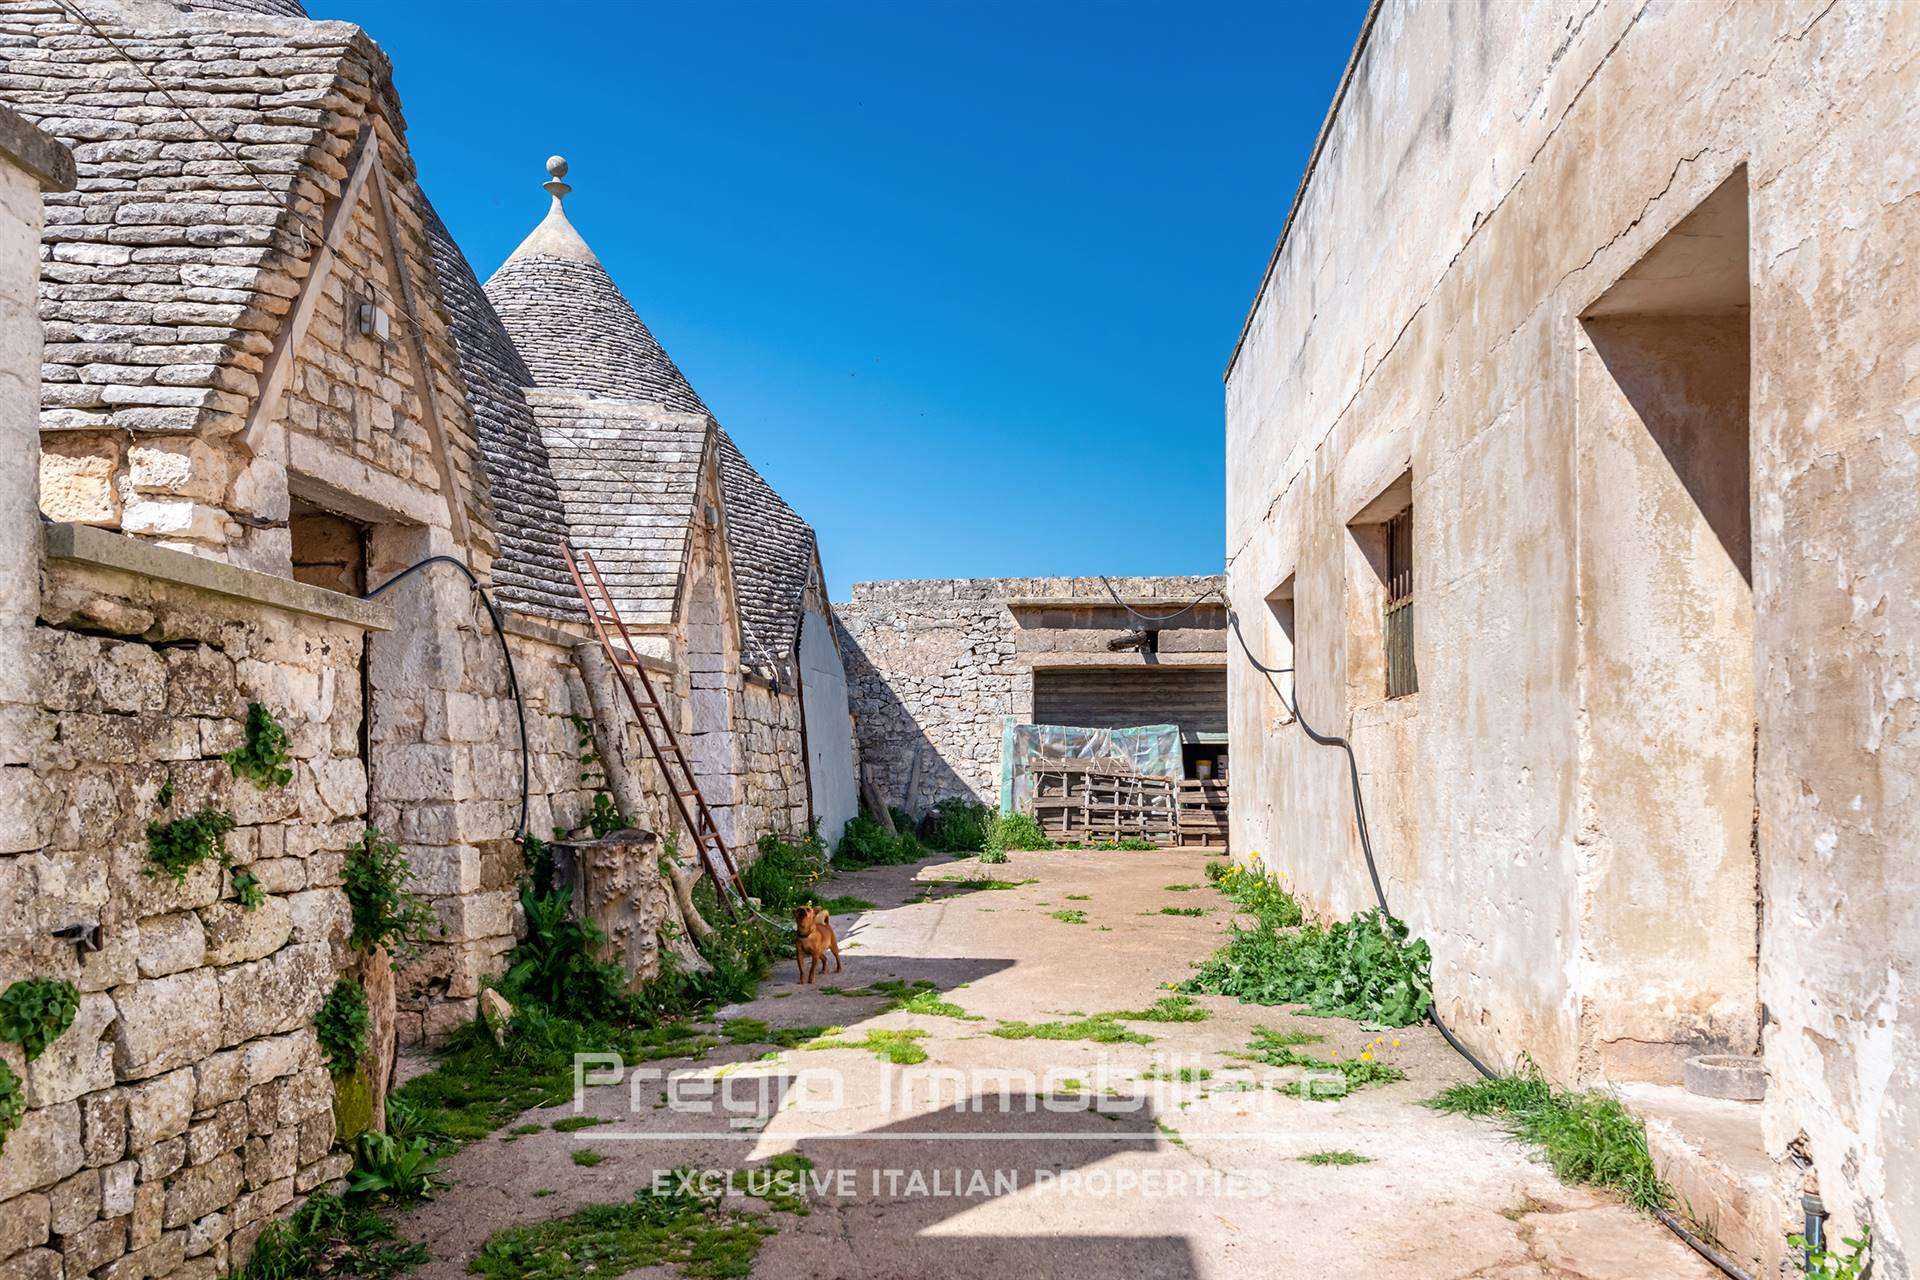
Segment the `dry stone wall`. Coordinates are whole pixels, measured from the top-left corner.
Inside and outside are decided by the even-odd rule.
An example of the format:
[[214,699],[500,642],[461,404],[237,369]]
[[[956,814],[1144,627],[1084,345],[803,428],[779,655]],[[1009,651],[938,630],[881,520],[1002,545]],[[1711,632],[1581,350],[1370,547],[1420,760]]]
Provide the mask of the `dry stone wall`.
[[766,833],[797,835],[808,830],[805,759],[801,746],[801,702],[790,681],[775,687],[759,678],[749,677],[742,682],[736,719],[742,778],[735,818],[742,859],[751,859],[755,842]]
[[[897,804],[910,796],[917,811],[947,796],[968,797],[993,806],[998,800],[1002,731],[1007,718],[1030,721],[1034,705],[1032,666],[1023,657],[1010,600],[1085,601],[1088,609],[1112,606],[1101,579],[1056,577],[897,581],[855,584],[850,601],[834,607],[856,729],[860,767]],[[1176,576],[1115,578],[1114,584],[1125,596],[1186,602],[1216,588],[1219,578]]]
[[[75,1024],[30,1065],[11,1044],[0,1051],[26,1083],[28,1111],[0,1161],[0,1252],[11,1275],[212,1276],[243,1254],[266,1221],[298,1196],[343,1176],[350,1161],[334,1149],[333,1091],[310,1021],[343,963],[348,914],[340,886],[345,848],[362,833],[366,787],[359,751],[361,629],[352,623],[263,609],[125,575],[57,567],[47,573],[43,618],[24,657],[44,695],[28,734],[37,787],[11,818],[0,866],[0,984],[29,976],[70,979],[83,994]],[[238,824],[225,838],[230,867],[206,860],[179,880],[148,874],[147,823],[208,808],[229,810]],[[270,707],[287,732],[292,782],[265,789],[236,775],[220,754],[241,745],[249,701]],[[98,923],[101,949],[85,954],[49,935],[57,927]],[[251,875],[264,895],[251,910],[236,901],[235,875]]]

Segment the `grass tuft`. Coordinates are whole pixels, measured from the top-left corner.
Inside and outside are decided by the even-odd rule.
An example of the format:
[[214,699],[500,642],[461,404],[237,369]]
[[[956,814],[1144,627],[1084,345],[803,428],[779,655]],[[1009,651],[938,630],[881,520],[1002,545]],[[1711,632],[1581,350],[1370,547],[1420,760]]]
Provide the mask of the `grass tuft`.
[[1346,1150],[1327,1150],[1310,1153],[1296,1158],[1301,1162],[1316,1166],[1351,1166],[1372,1163],[1371,1158]]
[[1518,1139],[1539,1148],[1556,1175],[1566,1182],[1610,1187],[1643,1212],[1669,1206],[1671,1194],[1657,1173],[1647,1147],[1644,1126],[1617,1098],[1598,1092],[1574,1093],[1555,1089],[1531,1066],[1517,1074],[1453,1086],[1427,1103],[1444,1112],[1497,1119]]

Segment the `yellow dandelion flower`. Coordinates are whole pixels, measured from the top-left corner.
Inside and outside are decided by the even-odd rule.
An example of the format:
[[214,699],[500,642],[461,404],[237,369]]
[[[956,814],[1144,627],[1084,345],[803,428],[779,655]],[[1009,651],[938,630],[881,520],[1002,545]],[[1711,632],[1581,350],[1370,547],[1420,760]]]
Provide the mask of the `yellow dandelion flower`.
[[1373,1060],[1373,1054],[1369,1051],[1363,1051],[1359,1058],[1364,1062],[1369,1062]]

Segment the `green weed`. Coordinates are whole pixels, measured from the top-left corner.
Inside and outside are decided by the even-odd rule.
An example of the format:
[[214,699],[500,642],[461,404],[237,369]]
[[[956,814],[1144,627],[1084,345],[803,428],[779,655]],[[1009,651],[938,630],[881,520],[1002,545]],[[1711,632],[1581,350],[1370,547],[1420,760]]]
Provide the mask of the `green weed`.
[[1178,917],[1202,917],[1207,914],[1206,909],[1197,907],[1160,907],[1159,914]]
[[1034,817],[1023,813],[1003,813],[995,816],[989,825],[984,844],[985,851],[1003,853],[1014,850],[1047,850],[1055,847]]
[[328,1194],[314,1194],[288,1218],[270,1224],[259,1237],[244,1268],[236,1273],[239,1280],[303,1280],[307,1277],[330,1275],[372,1280],[392,1280],[426,1261],[428,1251],[421,1245],[397,1241],[393,1225],[366,1204]]
[[571,1160],[577,1166],[591,1168],[603,1163],[606,1158],[602,1152],[589,1148],[575,1150],[571,1152]]
[[223,758],[237,775],[252,780],[260,790],[285,787],[291,782],[292,774],[288,762],[288,738],[283,728],[266,707],[259,703],[249,703],[246,716],[243,745],[224,754]]
[[1064,909],[1054,911],[1050,913],[1051,918],[1069,924],[1085,924],[1087,917],[1083,910],[1075,909]]
[[846,1048],[867,1050],[895,1065],[912,1065],[926,1061],[929,1054],[915,1042],[928,1034],[923,1030],[914,1029],[898,1030],[876,1030],[868,1031],[862,1040],[851,1040],[840,1038],[819,1038],[800,1045],[800,1049],[812,1051]]
[[564,1118],[553,1122],[550,1127],[552,1131],[559,1133],[570,1133],[609,1123],[606,1119],[582,1115]]
[[1180,985],[1182,991],[1227,995],[1252,1004],[1303,1004],[1314,1013],[1406,1026],[1423,1018],[1431,1006],[1430,953],[1425,940],[1408,941],[1406,925],[1375,910],[1332,925],[1309,924],[1287,933],[1264,917],[1252,928],[1236,928],[1225,947],[1200,965],[1197,974]]
[[1344,1150],[1326,1150],[1311,1153],[1297,1157],[1300,1162],[1316,1166],[1350,1166],[1371,1163],[1371,1159],[1353,1152]]
[[1003,1021],[990,1032],[993,1036],[1009,1040],[1088,1041],[1105,1044],[1122,1043],[1151,1043],[1152,1037],[1121,1026],[1116,1015],[1107,1013],[1077,1019],[1036,1023],[1020,1021]]
[[1161,998],[1147,1009],[1115,1012],[1102,1016],[1129,1021],[1146,1021],[1168,1023],[1193,1023],[1208,1020],[1209,1012],[1187,995],[1174,995]]
[[1595,1092],[1576,1093],[1556,1090],[1531,1065],[1517,1074],[1453,1086],[1427,1104],[1443,1112],[1495,1118],[1519,1139],[1541,1149],[1557,1176],[1568,1182],[1612,1187],[1635,1206],[1645,1211],[1666,1207],[1671,1198],[1649,1155],[1643,1124],[1613,1096]]

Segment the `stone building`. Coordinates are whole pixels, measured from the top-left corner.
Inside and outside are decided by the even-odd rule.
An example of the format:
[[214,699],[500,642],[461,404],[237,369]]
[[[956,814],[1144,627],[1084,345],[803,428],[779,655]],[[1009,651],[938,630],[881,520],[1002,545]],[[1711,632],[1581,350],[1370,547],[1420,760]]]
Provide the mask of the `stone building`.
[[[1110,729],[1169,723],[1179,725],[1187,762],[1224,756],[1227,730],[1225,609],[1209,597],[1224,584],[1218,576],[1111,578],[1112,594],[1099,578],[1027,578],[895,581],[855,584],[849,602],[837,604],[862,769],[889,801],[919,812],[948,795],[993,805],[1001,803],[1004,727],[1010,722]],[[1167,615],[1202,600],[1159,629],[1150,650],[1128,643],[1144,626],[1126,607],[1149,616]]]
[[[544,353],[510,331],[419,187],[387,58],[357,26],[306,19],[295,0],[88,0],[81,15],[54,0],[11,0],[0,9],[0,92],[23,119],[4,116],[0,267],[20,277],[0,300],[0,407],[19,447],[0,511],[12,549],[0,609],[16,658],[0,691],[0,988],[25,977],[68,979],[81,993],[76,1022],[35,1062],[0,1044],[0,1059],[24,1081],[27,1112],[0,1152],[0,1271],[24,1277],[213,1275],[240,1261],[266,1221],[347,1167],[335,1145],[335,1093],[311,1021],[339,975],[359,977],[374,1004],[376,1098],[395,1044],[438,1037],[472,1018],[480,988],[515,943],[521,836],[582,825],[601,785],[579,762],[611,683],[565,569],[566,541],[636,570],[619,588],[659,648],[630,659],[655,676],[730,807],[737,841],[841,814],[852,795],[849,732],[812,535],[703,412],[644,401],[542,383]],[[398,962],[350,947],[342,867],[371,828],[399,842],[437,919],[434,941]],[[230,814],[223,852],[156,875],[152,829]],[[286,732],[285,783],[242,777],[224,756],[248,743],[256,705]],[[673,833],[658,779],[630,722],[607,739],[653,797],[636,821]],[[570,449],[600,414],[636,449],[590,477]],[[671,440],[692,440],[693,465],[681,472]],[[41,330],[23,307],[38,272]],[[469,572],[504,618],[499,638]]]
[[[1840,1231],[1872,1224],[1876,1275],[1908,1276],[1920,1241],[1920,1011],[1915,999],[1919,739],[1910,682],[1920,632],[1914,434],[1920,328],[1908,283],[1920,226],[1920,10],[1895,4],[1456,6],[1388,1],[1370,15],[1226,374],[1229,594],[1256,657],[1295,674],[1264,675],[1236,652],[1229,677],[1236,760],[1233,842],[1284,868],[1313,907],[1339,915],[1373,906],[1341,753],[1310,742],[1293,718],[1352,740],[1388,900],[1432,946],[1438,1011],[1476,1052],[1502,1066],[1529,1057],[1559,1082],[1617,1085],[1648,1119],[1657,1156],[1702,1221],[1750,1265],[1774,1274],[1804,1186],[1817,1188]],[[1690,1058],[1758,1054],[1767,1080],[1764,1103],[1710,1102],[1681,1089]]]

